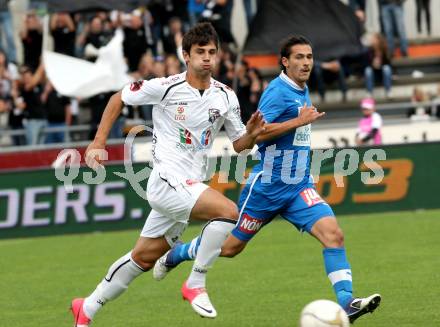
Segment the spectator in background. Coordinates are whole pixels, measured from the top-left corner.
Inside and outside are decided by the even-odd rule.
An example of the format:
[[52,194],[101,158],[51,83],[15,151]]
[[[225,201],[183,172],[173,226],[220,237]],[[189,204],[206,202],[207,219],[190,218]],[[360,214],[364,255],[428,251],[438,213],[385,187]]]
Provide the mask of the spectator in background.
[[252,105],[250,101],[251,93],[250,88],[251,90],[251,82],[248,73],[249,67],[247,61],[241,61],[238,65],[236,72],[237,80],[237,88],[236,93],[240,106],[241,112],[241,116],[243,123],[246,123],[249,119],[254,111]]
[[422,11],[424,11],[426,20],[426,25],[427,33],[430,37],[431,33],[431,21],[430,4],[430,0],[416,0],[416,12],[417,30],[420,35],[422,32],[421,22],[422,18]]
[[[11,79],[7,69],[7,65],[6,56],[3,52],[0,52],[0,57],[1,55],[0,62],[0,129],[5,128],[8,124],[8,115],[12,108],[11,93],[13,85],[12,79]],[[0,142],[2,141],[0,134]]]
[[385,94],[387,98],[391,95],[390,94],[392,83],[392,76],[391,61],[388,54],[386,42],[383,36],[378,33],[375,33],[371,35],[370,45],[367,56],[368,60],[368,65],[365,69],[365,77],[366,87],[370,97],[372,97],[375,80],[380,80],[383,82],[385,90]]
[[231,20],[233,5],[233,0],[207,0],[204,12],[202,13],[202,17],[210,21],[214,27],[218,34],[221,42],[237,44],[236,43],[231,31]]
[[47,122],[45,109],[41,99],[41,96],[43,92],[43,88],[42,84],[44,76],[44,69],[42,64],[40,64],[36,72],[32,73],[31,69],[25,66],[21,68],[21,75],[19,93],[21,96],[15,104],[17,108],[24,110],[26,121],[25,125],[26,133],[26,139],[28,145],[42,144],[44,140],[43,135],[43,130],[46,126]]
[[7,60],[17,62],[16,49],[14,39],[12,19],[12,16],[9,10],[8,4],[10,0],[0,0],[0,48],[7,52]]
[[145,27],[141,15],[140,11],[136,11],[136,12],[130,15],[124,15],[122,19],[123,30],[124,32],[124,39],[123,43],[124,55],[127,59],[130,72],[136,71],[138,67],[141,58],[146,51],[148,47],[145,31]]
[[358,130],[356,134],[356,145],[378,145],[382,144],[382,137],[381,133],[382,123],[382,118],[376,111],[376,106],[374,98],[364,98],[361,102],[361,108],[363,116],[360,120],[358,126]]
[[160,57],[156,57],[153,65],[153,69],[152,71],[155,78],[165,77],[166,75],[166,67],[164,62],[164,58],[159,56]]
[[406,115],[413,120],[429,120],[430,107],[428,103],[429,99],[429,95],[420,87],[416,86],[418,87],[414,87],[412,97],[411,99],[413,104],[413,108],[409,109]]
[[62,143],[70,140],[65,138],[66,135],[68,135],[65,130],[66,126],[70,126],[72,121],[71,108],[71,104],[70,99],[58,93],[54,88],[51,82],[47,81],[45,87],[44,91],[42,95],[42,100],[46,114],[48,123],[47,127],[52,128],[57,128],[64,129],[57,131],[51,132],[47,132],[46,135],[45,143],[49,144],[54,143]]
[[35,71],[39,65],[42,51],[42,27],[41,23],[39,19],[35,13],[31,11],[27,14],[25,18],[24,23],[20,32],[20,37],[22,41],[23,46],[24,58],[24,65],[28,67],[33,71]]
[[152,78],[154,78],[153,71],[154,61],[154,57],[149,53],[145,53],[142,57],[139,63],[137,71],[131,74],[135,80],[139,80],[143,79],[148,80]]
[[250,81],[251,85],[250,86],[250,101],[252,105],[253,109],[254,113],[258,108],[259,101],[262,94],[267,85],[267,83],[263,81],[263,79],[260,72],[257,68],[251,68],[248,70],[248,74]]
[[[11,106],[10,98],[9,96],[5,97],[2,96],[2,93],[4,93],[2,80],[0,80],[0,131],[8,126],[8,114],[10,110]],[[4,142],[3,141],[2,133],[0,133],[0,144]]]
[[[18,98],[17,91],[17,86],[19,77],[16,66],[8,61],[4,51],[0,50],[0,108],[4,115],[8,114],[8,125],[13,130],[19,130],[23,129],[23,110],[15,107],[14,102]],[[12,140],[13,144],[17,146],[26,144],[25,138],[21,135],[13,135]]]
[[219,62],[216,66],[216,71],[214,74],[215,78],[225,85],[232,86],[233,81],[235,77],[235,67],[234,63],[236,59],[236,57],[232,50],[229,47],[227,43],[222,43],[220,46],[218,58]]
[[111,40],[112,36],[109,31],[104,29],[104,23],[101,17],[95,16],[91,21],[89,25],[85,27],[85,31],[86,35],[84,42],[84,55],[87,60],[94,62],[98,55],[98,49],[106,45]]
[[106,105],[112,94],[113,93],[106,92],[108,93],[101,93],[89,98],[88,101],[90,108],[91,116],[90,125],[89,139],[93,139],[96,132]]
[[183,34],[184,33],[181,19],[177,17],[172,17],[168,23],[168,27],[167,32],[162,39],[163,43],[163,49],[166,54],[172,54],[177,55],[177,49],[181,47],[182,44]]
[[[133,78],[136,80],[149,80],[155,78],[154,71],[155,59],[151,53],[145,53],[142,57],[139,64],[138,70],[132,74]],[[140,117],[146,121],[152,121],[152,111],[153,105],[142,105],[138,107]],[[133,113],[136,108],[131,108],[129,105],[128,110]]]
[[1,76],[2,74],[3,78],[7,78],[13,84],[17,82],[19,78],[17,66],[15,64],[8,60],[6,53],[6,52],[0,49],[0,64]]
[[401,55],[405,57],[408,56],[408,41],[406,36],[403,3],[406,0],[379,0],[380,7],[383,25],[388,47],[389,53],[390,58],[394,57],[394,36],[397,32],[399,39]]
[[[13,130],[20,130],[24,129],[23,120],[24,122],[24,107],[20,105],[23,103],[23,98],[19,95],[16,87],[14,87],[11,93],[12,101],[9,114],[9,127]],[[26,144],[26,138],[22,135],[12,135],[13,144],[17,146]]]
[[8,69],[8,64],[7,60],[6,55],[1,49],[0,51],[0,97],[4,102],[4,108],[9,107],[6,102],[8,102],[11,100],[10,98],[12,91],[14,81]]
[[167,76],[178,74],[182,72],[182,67],[177,55],[173,54],[169,54],[171,55],[167,55],[165,59],[166,75]]
[[347,90],[348,88],[345,79],[345,73],[344,69],[339,60],[331,60],[326,62],[316,61],[315,62],[313,70],[313,75],[316,86],[322,102],[325,102],[326,84],[330,84],[337,80],[339,88],[342,93],[342,99],[345,103],[347,95]]
[[75,50],[76,28],[72,17],[67,13],[58,13],[52,15],[50,23],[51,34],[53,38],[54,42],[54,51],[58,53],[64,54],[70,56],[75,56]]

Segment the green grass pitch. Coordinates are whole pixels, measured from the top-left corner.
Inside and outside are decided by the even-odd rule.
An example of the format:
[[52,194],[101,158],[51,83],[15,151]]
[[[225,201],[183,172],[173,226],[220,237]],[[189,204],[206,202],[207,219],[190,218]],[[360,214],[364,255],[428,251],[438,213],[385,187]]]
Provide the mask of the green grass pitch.
[[[209,294],[219,314],[215,320],[202,319],[193,312],[188,303],[181,300],[180,288],[190,269],[190,263],[184,263],[161,282],[153,281],[151,271],[136,279],[127,292],[115,301],[106,305],[96,317],[93,327],[144,326],[161,327],[224,326],[231,327],[240,326],[271,327],[296,326],[302,306],[313,300],[323,298],[334,300],[332,289],[324,271],[320,245],[308,235],[301,235],[284,220],[276,220],[263,229],[240,255],[233,259],[220,259],[209,273],[208,280]],[[439,298],[440,294],[440,210],[338,217],[345,234],[346,247],[352,267],[356,294],[360,296],[378,292],[383,296],[382,304],[373,315],[366,315],[355,322],[357,327],[368,327],[440,326]],[[72,318],[68,310],[71,298],[89,294],[104,275],[112,262],[131,248],[138,235],[138,230],[0,241],[0,325],[9,327],[72,326]],[[199,232],[201,225],[193,225],[184,234],[184,240],[188,240]]]

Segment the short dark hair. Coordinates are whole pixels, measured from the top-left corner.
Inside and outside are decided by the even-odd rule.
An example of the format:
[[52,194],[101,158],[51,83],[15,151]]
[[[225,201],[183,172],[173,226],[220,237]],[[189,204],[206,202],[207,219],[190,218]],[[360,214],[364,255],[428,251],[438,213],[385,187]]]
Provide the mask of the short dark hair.
[[282,42],[280,50],[280,55],[279,62],[281,69],[285,72],[286,72],[286,68],[285,67],[282,63],[282,58],[284,57],[289,58],[291,51],[292,46],[300,44],[312,46],[311,42],[305,37],[300,35],[295,35],[287,38]]
[[183,38],[182,45],[182,49],[188,53],[190,53],[191,47],[194,45],[199,45],[204,46],[212,41],[215,45],[218,50],[219,44],[219,40],[218,35],[211,23],[207,22],[203,22],[197,24],[186,33]]

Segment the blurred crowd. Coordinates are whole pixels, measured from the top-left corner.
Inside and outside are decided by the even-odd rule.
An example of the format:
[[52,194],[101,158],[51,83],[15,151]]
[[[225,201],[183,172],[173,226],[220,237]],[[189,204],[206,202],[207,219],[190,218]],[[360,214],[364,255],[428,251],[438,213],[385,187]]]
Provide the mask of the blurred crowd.
[[[118,28],[124,32],[123,50],[130,75],[136,80],[167,76],[182,72],[185,68],[181,52],[182,35],[192,26],[202,20],[210,20],[218,32],[221,40],[218,63],[214,77],[235,89],[241,105],[243,122],[246,122],[257,108],[260,96],[267,84],[258,69],[252,67],[244,60],[240,60],[236,51],[237,45],[231,32],[231,19],[233,0],[151,0],[148,5],[128,13],[115,11],[109,12],[59,13],[51,14],[49,26],[54,51],[59,53],[95,62],[100,48],[108,44]],[[41,58],[43,43],[42,17],[48,13],[44,2],[30,0],[30,8],[23,20],[19,34],[22,45],[22,64],[18,65],[12,30],[12,20],[8,5],[9,0],[0,0],[0,39],[4,41],[0,45],[0,127],[26,131],[25,135],[14,134],[11,139],[14,145],[50,143],[69,141],[65,137],[73,136],[74,141],[76,133],[65,133],[65,127],[77,124],[89,124],[88,138],[92,138],[111,93],[102,93],[87,99],[67,98],[58,93],[46,77]],[[373,89],[379,83],[384,86],[385,96],[390,98],[393,78],[392,60],[395,55],[408,56],[408,47],[403,16],[403,0],[377,0],[379,5],[381,31],[364,38],[362,54],[330,59],[324,62],[316,61],[309,86],[319,94],[322,102],[326,101],[326,90],[330,84],[338,84],[344,102],[347,98],[348,82],[351,78],[364,81],[368,98],[374,98]],[[151,120],[151,106],[125,107],[110,134],[111,138],[122,138],[127,119]],[[417,21],[421,33],[423,12],[426,20],[427,34],[431,31],[429,0],[415,0],[417,4]],[[349,0],[349,4],[362,26],[366,21],[366,0]],[[244,0],[247,23],[251,23],[259,0]],[[394,36],[398,36],[400,49],[395,51]],[[419,98],[428,99],[439,95],[413,96],[413,100]]]
[[[190,27],[200,21],[210,21],[218,32],[221,42],[221,46],[215,78],[229,86],[236,82],[242,109],[243,118],[245,122],[256,109],[264,84],[260,74],[257,69],[250,69],[246,62],[241,62],[236,68],[236,43],[230,29],[233,0],[190,0],[186,1],[169,0],[165,1],[150,1],[148,5],[128,13],[118,12],[56,13],[50,15],[50,31],[53,41],[53,51],[94,62],[98,55],[100,48],[108,44],[118,28],[124,32],[123,50],[129,73],[135,80],[167,76],[179,73],[185,70],[184,64],[180,49],[183,35]],[[12,35],[12,23],[7,0],[0,0],[0,20],[5,42],[0,51],[0,126],[7,127],[13,130],[26,130],[25,135],[12,135],[12,143],[16,145],[64,142],[69,134],[64,131],[66,126],[81,123],[90,124],[89,138],[93,137],[106,104],[112,93],[101,93],[87,99],[67,98],[58,93],[46,77],[41,58],[43,43],[43,17],[47,12],[44,2],[30,1],[30,8],[25,17],[19,34],[22,45],[23,65],[17,66],[17,55]],[[126,118],[137,118],[151,120],[151,106],[125,107],[110,134],[110,138],[118,138],[123,136]],[[248,21],[252,19],[256,9],[250,5],[251,1],[245,1]]]

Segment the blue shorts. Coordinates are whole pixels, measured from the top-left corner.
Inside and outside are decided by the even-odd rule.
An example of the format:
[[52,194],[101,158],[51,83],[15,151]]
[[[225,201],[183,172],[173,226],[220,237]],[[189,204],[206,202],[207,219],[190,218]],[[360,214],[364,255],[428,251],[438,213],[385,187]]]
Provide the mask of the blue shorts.
[[335,216],[330,206],[320,197],[312,183],[305,183],[302,185],[294,186],[280,182],[265,183],[261,183],[261,175],[256,175],[254,181],[246,185],[240,196],[239,205],[240,215],[236,226],[232,232],[232,235],[241,240],[247,242],[265,225],[278,215],[281,216],[292,224],[300,231],[306,231],[310,233],[313,226],[320,218],[331,216]]

